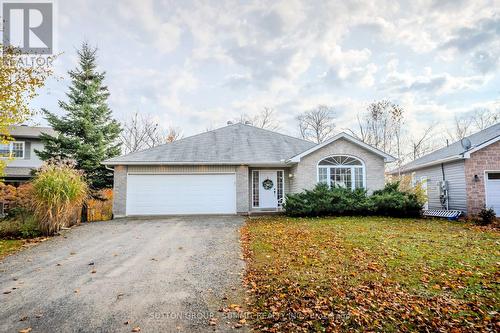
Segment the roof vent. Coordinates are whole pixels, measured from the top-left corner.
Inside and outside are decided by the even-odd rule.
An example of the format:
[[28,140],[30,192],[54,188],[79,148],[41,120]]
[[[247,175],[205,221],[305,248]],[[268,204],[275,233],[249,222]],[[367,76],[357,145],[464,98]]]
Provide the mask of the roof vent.
[[231,125],[234,123],[231,121],[227,121],[227,125]]
[[462,140],[460,141],[462,146],[465,150],[469,150],[470,149],[472,145],[470,139],[466,138],[462,138],[464,139],[460,139]]

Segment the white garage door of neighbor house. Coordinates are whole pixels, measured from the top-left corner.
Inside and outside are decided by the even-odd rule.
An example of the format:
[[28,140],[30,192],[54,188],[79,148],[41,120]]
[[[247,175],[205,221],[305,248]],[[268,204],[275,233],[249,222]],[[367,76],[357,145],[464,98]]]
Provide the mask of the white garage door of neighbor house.
[[236,214],[236,183],[234,174],[201,174],[179,175],[129,175],[127,179],[127,186],[126,211],[127,215],[162,215],[185,214]]
[[490,207],[495,210],[497,216],[500,216],[500,172],[490,172],[486,174],[486,204],[488,208]]

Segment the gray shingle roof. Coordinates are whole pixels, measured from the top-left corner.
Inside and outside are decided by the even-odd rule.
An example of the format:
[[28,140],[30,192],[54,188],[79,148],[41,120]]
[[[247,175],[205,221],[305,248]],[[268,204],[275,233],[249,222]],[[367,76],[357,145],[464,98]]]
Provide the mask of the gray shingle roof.
[[12,137],[17,138],[36,138],[40,137],[41,133],[45,133],[54,136],[56,135],[56,132],[50,127],[45,127],[23,126],[11,126],[13,127],[9,127],[9,132]]
[[300,153],[314,146],[314,143],[278,133],[239,123],[189,137],[170,143],[158,146],[153,148],[106,160],[104,164],[114,165],[119,164],[181,163],[236,164],[269,164],[284,163],[284,160]]
[[500,122],[481,131],[471,135],[467,137],[471,142],[472,145],[470,149],[464,149],[460,141],[455,142],[446,147],[437,150],[403,166],[402,171],[418,169],[419,167],[429,165],[430,163],[448,158],[466,153],[468,151],[473,149],[478,146],[499,136],[500,136]]

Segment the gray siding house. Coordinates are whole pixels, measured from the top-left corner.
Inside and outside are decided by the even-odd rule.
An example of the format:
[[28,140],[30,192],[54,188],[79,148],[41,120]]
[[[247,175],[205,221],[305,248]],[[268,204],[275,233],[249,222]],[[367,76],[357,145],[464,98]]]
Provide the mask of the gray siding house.
[[466,214],[475,215],[484,207],[491,207],[500,215],[500,124],[497,124],[441,149],[437,150],[414,161],[391,173],[394,175],[398,173],[405,175],[411,175],[414,182],[421,182],[427,191],[429,209],[442,209],[459,210]]
[[13,140],[7,143],[0,144],[0,156],[6,163],[6,167],[4,171],[3,181],[9,184],[16,185],[20,183],[28,181],[31,177],[31,171],[38,168],[42,165],[42,161],[38,157],[34,150],[43,150],[43,144],[39,137],[44,133],[51,135],[56,135],[56,133],[51,127],[35,127],[22,125],[20,126],[12,126],[9,130],[11,136]]
[[107,160],[103,164],[114,168],[114,217],[141,215],[213,214],[246,214],[257,212],[281,210],[286,194],[313,188],[319,182],[351,188],[364,188],[370,191],[382,188],[384,184],[385,163],[393,161],[393,157],[343,132],[323,143],[318,144],[244,124],[237,123],[156,147]]

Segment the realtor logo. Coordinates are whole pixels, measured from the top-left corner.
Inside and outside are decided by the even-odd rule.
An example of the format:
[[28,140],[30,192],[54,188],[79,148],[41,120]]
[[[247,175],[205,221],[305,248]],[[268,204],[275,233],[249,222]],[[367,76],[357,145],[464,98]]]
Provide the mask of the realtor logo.
[[54,37],[53,30],[53,2],[3,2],[2,7],[3,15],[3,45],[18,48],[22,54],[52,54]]

